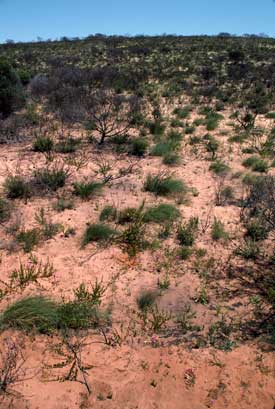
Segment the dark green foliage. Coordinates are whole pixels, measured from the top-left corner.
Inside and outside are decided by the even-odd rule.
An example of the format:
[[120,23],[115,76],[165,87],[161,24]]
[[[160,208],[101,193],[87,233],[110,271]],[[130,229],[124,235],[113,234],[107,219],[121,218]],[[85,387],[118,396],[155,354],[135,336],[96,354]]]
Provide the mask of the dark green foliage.
[[115,221],[117,216],[117,210],[115,207],[106,205],[102,210],[99,217],[99,220],[103,222],[104,221]]
[[159,121],[152,122],[154,121],[150,122],[149,122],[146,124],[151,134],[155,136],[159,136],[163,135],[163,134],[165,130],[165,125],[164,125]]
[[150,208],[145,211],[144,216],[144,221],[147,222],[161,223],[172,222],[176,220],[180,215],[180,213],[178,209],[174,206],[169,204],[160,204],[158,205]]
[[14,328],[26,331],[36,330],[42,333],[48,333],[52,331],[57,327],[58,321],[57,305],[52,301],[41,296],[35,296],[31,297],[25,298],[14,303],[5,309],[0,318],[0,326],[3,328]]
[[68,175],[67,173],[63,168],[59,169],[58,168],[54,169],[44,168],[46,169],[42,169],[35,171],[34,175],[35,177],[35,182],[44,189],[55,191],[59,189],[60,188],[64,187]]
[[246,167],[250,167],[253,171],[262,172],[267,172],[268,168],[268,164],[263,160],[255,156],[252,156],[248,158],[241,164]]
[[1,57],[0,60],[0,117],[6,118],[15,110],[23,106],[25,100],[22,85],[20,80],[18,76],[9,63],[5,59]]
[[140,294],[136,299],[138,307],[143,312],[153,307],[158,296],[158,292],[154,290],[145,290],[140,293]]
[[174,109],[173,114],[177,116],[177,117],[181,119],[185,119],[188,118],[189,115],[192,110],[192,108],[191,106],[187,106],[182,108],[179,107]]
[[177,153],[173,152],[168,152],[170,153],[166,153],[163,157],[163,164],[170,166],[179,165],[180,163],[180,157]]
[[102,223],[97,223],[99,224],[91,224],[87,226],[82,242],[82,245],[85,246],[89,243],[92,242],[96,242],[103,243],[108,241],[115,237],[116,233],[116,231],[107,225]]
[[27,253],[32,251],[35,246],[39,244],[40,238],[40,230],[35,228],[33,229],[22,231],[17,235],[17,241],[22,244],[23,248],[23,250]]
[[147,140],[143,138],[137,138],[135,139],[134,139],[131,145],[130,152],[132,155],[140,157],[145,155],[146,152],[149,145]]
[[73,193],[77,196],[81,197],[83,199],[88,199],[92,196],[99,192],[102,189],[103,185],[102,183],[98,182],[75,182],[73,185],[74,189]]
[[52,151],[54,144],[53,140],[49,137],[43,136],[37,137],[33,144],[33,150],[36,152],[48,152]]
[[242,257],[245,259],[249,259],[256,260],[257,258],[260,254],[260,250],[258,245],[254,240],[248,239],[247,239],[242,246],[238,247],[235,252],[236,254],[237,255]]
[[100,318],[98,309],[91,303],[86,301],[78,302],[80,301],[74,301],[65,303],[59,305],[57,310],[58,318],[58,328],[82,329],[86,329],[98,326]]
[[160,173],[154,176],[150,174],[147,177],[144,186],[145,191],[151,192],[156,195],[165,196],[173,195],[181,193],[184,193],[188,190],[182,180],[174,179],[171,175]]
[[178,142],[173,140],[163,140],[165,141],[158,142],[152,149],[150,153],[153,156],[164,156],[173,152],[178,148]]
[[10,216],[10,212],[11,208],[9,202],[4,199],[0,197],[0,223],[2,223],[8,220]]
[[8,198],[13,199],[25,199],[30,197],[31,193],[31,191],[29,183],[25,181],[22,177],[17,175],[18,176],[8,176],[5,181],[4,184],[4,190]]
[[189,221],[182,225],[178,225],[177,238],[182,246],[191,246],[194,244],[195,240],[195,234],[198,228],[198,222],[199,224],[198,218],[194,217],[193,217],[189,219]]

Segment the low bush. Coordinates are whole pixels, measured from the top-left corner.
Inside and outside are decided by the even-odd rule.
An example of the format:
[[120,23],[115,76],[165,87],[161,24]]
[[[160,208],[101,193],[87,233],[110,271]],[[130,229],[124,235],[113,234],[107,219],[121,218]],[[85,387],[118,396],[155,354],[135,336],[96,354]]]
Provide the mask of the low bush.
[[158,296],[159,295],[157,291],[153,290],[143,290],[138,296],[136,300],[137,304],[139,309],[144,312],[150,308],[152,308],[155,303]]
[[32,229],[23,231],[21,231],[17,236],[17,241],[23,246],[23,250],[27,253],[32,251],[35,246],[39,244],[40,238],[40,233],[39,229],[35,228]]
[[178,194],[187,192],[187,189],[183,181],[178,179],[174,179],[171,175],[160,173],[154,176],[150,174],[148,175],[144,184],[144,190],[150,192],[154,193],[155,195],[166,196]]
[[176,220],[180,215],[180,213],[178,209],[174,206],[169,204],[159,204],[159,205],[149,208],[145,211],[144,216],[144,221],[147,222],[161,223],[172,222]]
[[73,194],[82,198],[83,199],[88,199],[93,195],[97,193],[101,190],[103,186],[102,183],[98,182],[75,182],[73,185],[74,191],[73,189]]
[[11,208],[9,202],[4,199],[0,197],[0,223],[2,223],[8,220],[10,216],[10,212]]
[[55,191],[59,189],[60,188],[64,187],[68,174],[63,168],[59,169],[58,168],[54,169],[44,168],[46,169],[42,169],[35,171],[34,175],[35,177],[35,181],[37,185],[44,189],[50,190],[51,191]]
[[106,221],[115,221],[117,217],[117,210],[115,207],[107,205],[102,210],[100,214],[99,219],[101,222]]
[[11,199],[25,199],[30,197],[31,193],[31,191],[30,184],[23,179],[22,177],[17,175],[18,176],[8,176],[5,181],[4,184],[4,191],[7,197]]
[[82,242],[82,246],[86,246],[88,243],[93,242],[98,242],[102,243],[106,242],[111,239],[114,238],[117,233],[116,231],[107,225],[102,223],[97,223],[99,224],[91,224],[87,226]]
[[198,218],[194,217],[191,217],[185,224],[181,225],[178,226],[177,237],[181,245],[186,246],[191,246],[194,244],[195,240],[195,234],[198,228],[198,222],[199,224]]
[[39,136],[41,137],[37,137],[33,143],[33,150],[36,152],[50,152],[53,150],[54,144],[53,140],[49,137],[43,136]]
[[217,241],[223,239],[227,239],[228,237],[228,235],[224,228],[224,227],[223,223],[219,220],[215,218],[213,225],[212,224],[211,236],[214,241]]
[[75,152],[77,148],[80,143],[80,140],[72,137],[69,137],[59,142],[55,145],[55,151],[59,153],[68,154],[66,153],[71,153]]
[[137,138],[133,140],[133,141],[130,148],[130,153],[135,156],[141,157],[145,155],[149,145],[147,140],[143,138]]
[[219,160],[217,160],[210,165],[209,169],[215,173],[215,174],[219,175],[223,174],[228,173],[230,169],[228,165],[223,162]]

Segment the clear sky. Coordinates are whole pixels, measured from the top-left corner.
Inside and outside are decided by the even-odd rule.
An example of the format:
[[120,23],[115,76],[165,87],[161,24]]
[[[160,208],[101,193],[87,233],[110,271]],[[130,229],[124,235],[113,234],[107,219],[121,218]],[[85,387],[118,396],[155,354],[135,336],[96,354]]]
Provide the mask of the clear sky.
[[253,33],[257,34],[262,32],[275,37],[275,0],[0,0],[0,42],[10,39],[21,41],[35,40],[39,36],[45,39],[50,38],[54,39],[63,36],[72,37],[76,36],[80,37],[95,33],[114,34],[160,34],[164,33],[189,35],[196,34],[216,34],[220,32],[229,32],[233,34]]

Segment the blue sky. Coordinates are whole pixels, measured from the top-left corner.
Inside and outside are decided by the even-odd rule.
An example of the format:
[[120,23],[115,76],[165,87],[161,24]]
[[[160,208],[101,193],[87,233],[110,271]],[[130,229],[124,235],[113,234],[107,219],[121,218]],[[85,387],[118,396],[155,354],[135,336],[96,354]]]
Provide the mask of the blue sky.
[[0,0],[0,43],[10,38],[19,41],[25,41],[34,40],[39,36],[45,39],[50,38],[54,39],[61,36],[84,36],[95,33],[116,34],[159,34],[166,33],[190,35],[195,34],[216,34],[223,31],[237,34],[250,33],[259,33],[264,32],[271,36],[275,36],[275,1],[269,0],[120,0]]

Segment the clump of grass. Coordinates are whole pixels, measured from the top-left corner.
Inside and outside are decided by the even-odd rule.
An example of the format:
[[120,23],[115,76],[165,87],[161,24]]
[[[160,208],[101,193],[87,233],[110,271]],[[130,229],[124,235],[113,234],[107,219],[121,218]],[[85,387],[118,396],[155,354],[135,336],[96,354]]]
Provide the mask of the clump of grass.
[[31,191],[29,183],[24,180],[21,176],[17,175],[15,176],[8,176],[5,181],[4,184],[4,191],[7,197],[11,199],[25,199],[30,197],[31,193]]
[[117,210],[115,207],[108,205],[102,209],[102,210],[100,214],[99,219],[101,222],[106,221],[115,221],[117,217]]
[[194,244],[195,240],[195,234],[198,228],[198,222],[199,224],[198,218],[194,217],[191,217],[185,224],[181,225],[178,226],[177,237],[181,245],[186,246],[191,246]]
[[248,239],[246,240],[245,240],[244,244],[238,247],[235,251],[236,255],[243,257],[245,259],[250,259],[255,260],[260,254],[260,249],[258,245],[254,240]]
[[168,222],[172,222],[176,220],[180,215],[180,213],[178,209],[174,206],[170,204],[160,204],[158,205],[150,208],[145,211],[144,216],[144,221],[147,222],[161,223]]
[[105,224],[101,223],[94,223],[96,224],[92,224],[88,225],[85,231],[84,236],[82,241],[82,245],[83,247],[87,245],[88,243],[93,242],[97,242],[102,243],[107,242],[107,241],[112,239],[117,233],[114,229]]
[[154,193],[156,195],[162,196],[166,196],[173,195],[181,193],[186,193],[187,189],[183,181],[178,179],[174,179],[171,175],[162,173],[155,175],[148,175],[144,184],[144,190],[150,192]]
[[152,308],[155,303],[158,296],[159,295],[157,291],[153,290],[143,290],[138,296],[136,300],[138,307],[143,312],[151,308]]
[[101,190],[103,185],[99,182],[75,182],[73,185],[74,190],[73,193],[77,196],[81,197],[83,199],[88,199],[93,195]]
[[53,140],[49,137],[45,136],[38,136],[33,143],[33,150],[36,152],[50,152],[53,150],[54,144]]
[[182,108],[180,107],[178,107],[173,110],[173,114],[177,116],[177,117],[181,119],[185,119],[188,118],[189,115],[192,110],[192,107],[190,106],[186,106]]
[[228,237],[228,233],[225,231],[223,223],[219,220],[215,218],[213,225],[212,224],[211,236],[214,241],[217,241],[223,239],[227,239]]
[[58,168],[54,169],[44,168],[46,169],[41,169],[36,171],[34,175],[36,183],[43,188],[48,190],[55,191],[62,187],[64,187],[68,174],[63,168],[59,169]]
[[36,330],[42,333],[48,333],[52,331],[57,327],[58,319],[57,306],[55,302],[41,296],[33,296],[17,301],[8,307],[2,314],[0,318],[0,326],[3,328],[14,328],[26,331]]
[[217,160],[210,165],[209,169],[218,175],[224,174],[229,172],[230,169],[228,165],[223,162],[219,160]]
[[40,238],[40,233],[39,229],[35,228],[31,229],[22,231],[18,233],[17,237],[17,241],[21,244],[22,244],[24,252],[28,253],[32,251],[35,246],[39,244]]
[[100,316],[98,308],[93,305],[89,302],[85,301],[80,302],[76,301],[71,301],[59,305],[57,310],[58,318],[58,328],[83,329],[94,328],[98,326],[100,320]]
[[11,207],[10,206],[9,202],[4,199],[0,197],[0,223],[2,223],[8,220],[10,216]]

